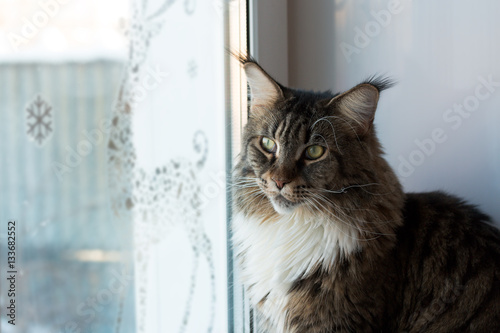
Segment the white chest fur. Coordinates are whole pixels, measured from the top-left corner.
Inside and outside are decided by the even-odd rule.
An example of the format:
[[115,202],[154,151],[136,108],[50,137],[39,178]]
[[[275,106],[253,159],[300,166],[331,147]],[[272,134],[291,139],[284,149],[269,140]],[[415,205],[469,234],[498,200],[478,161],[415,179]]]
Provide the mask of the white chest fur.
[[288,300],[287,294],[293,282],[302,277],[309,275],[319,265],[328,270],[339,257],[349,254],[359,249],[358,234],[357,229],[343,222],[324,218],[313,217],[300,211],[289,215],[281,215],[273,220],[266,220],[256,217],[246,217],[240,213],[236,214],[233,221],[233,238],[236,254],[241,256],[240,265],[242,281],[247,289],[251,302],[254,306],[266,297],[266,301],[262,305],[262,311],[278,332],[283,332],[285,328],[285,310]]

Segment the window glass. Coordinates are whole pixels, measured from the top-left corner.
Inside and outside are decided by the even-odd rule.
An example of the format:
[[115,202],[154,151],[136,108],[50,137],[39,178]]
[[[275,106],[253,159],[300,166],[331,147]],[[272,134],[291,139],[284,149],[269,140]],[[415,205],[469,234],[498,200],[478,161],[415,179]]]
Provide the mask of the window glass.
[[[0,4],[0,299],[1,332],[227,332],[226,142],[225,105],[224,1],[170,0],[97,1],[81,0],[12,1],[2,0]],[[9,222],[15,222],[14,234],[9,234]]]

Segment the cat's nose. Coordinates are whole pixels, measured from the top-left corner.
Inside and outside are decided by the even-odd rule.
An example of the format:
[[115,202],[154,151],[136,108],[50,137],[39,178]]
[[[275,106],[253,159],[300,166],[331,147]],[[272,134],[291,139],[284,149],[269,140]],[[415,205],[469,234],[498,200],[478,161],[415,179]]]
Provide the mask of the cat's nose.
[[287,183],[291,183],[290,182],[289,180],[279,179],[271,178],[276,184],[276,185],[280,191]]

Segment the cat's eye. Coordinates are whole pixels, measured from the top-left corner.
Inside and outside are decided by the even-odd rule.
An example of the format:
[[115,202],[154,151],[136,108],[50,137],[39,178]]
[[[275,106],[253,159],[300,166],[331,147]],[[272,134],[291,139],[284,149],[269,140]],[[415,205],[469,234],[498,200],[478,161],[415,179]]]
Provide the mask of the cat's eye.
[[314,160],[319,158],[324,154],[325,150],[325,148],[321,146],[317,145],[314,145],[307,147],[305,151],[305,157],[310,160]]
[[276,152],[277,147],[276,142],[266,137],[263,137],[261,141],[261,145],[263,149],[270,153],[272,153]]

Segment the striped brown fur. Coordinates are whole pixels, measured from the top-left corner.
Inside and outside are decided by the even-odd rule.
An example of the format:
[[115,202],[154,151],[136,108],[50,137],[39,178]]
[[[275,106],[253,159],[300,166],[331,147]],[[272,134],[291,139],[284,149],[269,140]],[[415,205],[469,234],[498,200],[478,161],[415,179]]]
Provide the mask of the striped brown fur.
[[[252,58],[237,55],[247,73],[252,95],[248,122],[244,131],[242,151],[235,169],[233,190],[235,217],[233,224],[234,241],[243,281],[265,332],[327,333],[337,332],[500,332],[500,232],[482,212],[457,198],[442,192],[418,193],[404,193],[397,177],[383,157],[383,152],[376,136],[373,120],[380,93],[392,84],[386,79],[372,78],[341,94],[302,91],[285,87],[276,82]],[[324,148],[323,156],[311,160],[307,148],[318,145]],[[265,137],[276,143],[273,149],[267,149]]]

